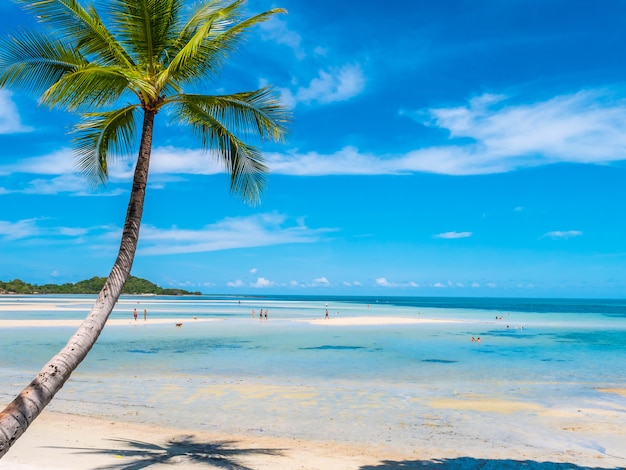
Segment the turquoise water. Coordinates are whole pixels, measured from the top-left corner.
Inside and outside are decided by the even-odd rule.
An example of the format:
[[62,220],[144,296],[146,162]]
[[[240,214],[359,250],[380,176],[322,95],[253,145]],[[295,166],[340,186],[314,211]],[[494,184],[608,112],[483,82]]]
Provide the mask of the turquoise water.
[[[482,423],[481,438],[514,433],[528,445],[541,446],[561,438],[559,426],[546,420],[547,410],[565,415],[573,410],[590,409],[608,430],[626,417],[626,397],[602,389],[624,389],[626,382],[626,301],[613,300],[395,298],[243,297],[122,297],[110,318],[132,320],[132,308],[137,308],[141,319],[124,326],[108,326],[90,354],[52,405],[59,410],[131,419],[142,422],[241,433],[264,433],[324,439],[331,433],[352,441],[393,444],[405,449],[424,437],[433,419],[442,427],[463,424],[466,433],[479,432],[467,427],[468,418]],[[9,401],[70,338],[73,327],[0,329],[0,400]],[[55,319],[84,318],[94,297],[0,297],[0,319]],[[500,429],[499,418],[511,410],[439,406],[441,399],[524,404],[513,428]],[[339,326],[332,323],[337,318],[374,316],[448,320],[444,323]],[[601,444],[563,433],[568,446],[625,454],[608,436]],[[142,309],[148,309],[148,319],[173,318],[184,326],[143,324]],[[319,325],[306,321],[323,318],[327,303],[331,319]],[[259,307],[269,311],[269,320],[258,320]],[[23,303],[39,306],[37,310],[19,310]],[[212,322],[193,322],[193,317],[219,319]],[[529,437],[528,426],[538,431]],[[480,343],[470,341],[480,336]]]

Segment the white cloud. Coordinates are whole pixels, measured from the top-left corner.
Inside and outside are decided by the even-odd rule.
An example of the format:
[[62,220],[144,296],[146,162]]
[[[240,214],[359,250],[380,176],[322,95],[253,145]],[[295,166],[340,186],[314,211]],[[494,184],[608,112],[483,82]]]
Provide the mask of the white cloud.
[[251,287],[258,288],[264,288],[274,286],[275,284],[274,282],[262,277],[259,277],[256,282],[250,284]]
[[32,128],[22,124],[17,107],[12,99],[13,94],[9,90],[0,89],[0,134],[12,134],[32,131]]
[[[375,284],[380,287],[395,288],[404,288],[402,289],[411,288],[418,288],[421,286],[414,281],[402,282],[392,282],[383,277],[375,279]],[[358,282],[355,282],[354,285],[362,285]]]
[[446,288],[447,286],[447,285],[440,283],[442,282],[438,282],[434,284],[433,283],[433,287],[438,288]]
[[393,161],[381,159],[371,154],[361,154],[356,147],[348,146],[336,152],[326,155],[315,152],[301,153],[293,152],[288,154],[270,153],[265,154],[266,161],[272,172],[278,174],[309,176],[336,175],[342,174],[347,175],[361,175],[394,174],[403,173],[397,167]]
[[21,173],[45,175],[60,175],[74,173],[76,168],[72,152],[70,149],[62,148],[52,153],[37,157],[25,158],[11,164],[0,166],[0,174]]
[[0,238],[9,241],[18,240],[28,238],[37,238],[41,237],[44,242],[48,242],[53,239],[66,238],[74,239],[75,242],[80,242],[85,235],[92,234],[103,239],[113,237],[118,238],[122,231],[113,227],[104,226],[86,227],[71,227],[47,226],[42,223],[42,219],[26,219],[15,222],[0,221]]
[[471,287],[474,288],[479,288],[480,286],[480,284],[475,282],[471,284]]
[[448,130],[451,138],[472,139],[474,143],[417,150],[405,156],[407,160],[411,160],[414,168],[437,173],[454,174],[480,174],[509,171],[519,168],[558,162],[599,163],[623,160],[626,147],[626,135],[623,131],[626,121],[626,101],[607,99],[606,92],[590,90],[568,95],[557,96],[549,100],[526,104],[514,104],[504,96],[487,94],[471,99],[466,106],[432,109],[412,114],[423,123],[423,116],[427,114],[431,118],[425,123],[430,126]]
[[260,25],[263,40],[274,41],[275,43],[284,45],[290,48],[293,52],[297,59],[301,60],[305,58],[306,54],[301,45],[302,39],[300,35],[294,31],[290,30],[286,22],[276,17]]
[[37,236],[42,232],[36,225],[37,219],[26,219],[15,222],[0,221],[0,237],[7,241],[27,238]]
[[[405,174],[424,172],[459,175],[505,172],[519,168],[559,162],[604,163],[626,159],[626,100],[612,98],[602,90],[589,90],[526,104],[516,104],[505,96],[487,94],[472,99],[462,106],[428,109],[415,112],[401,112],[423,124],[448,131],[451,139],[444,145],[419,148],[401,155],[368,153],[351,146],[326,154],[293,150],[282,153],[266,153],[265,158],[272,173],[303,176]],[[86,194],[90,187],[76,174],[75,160],[70,149],[61,149],[48,155],[23,159],[15,163],[0,165],[0,174],[24,173],[63,176],[57,180],[35,179],[30,182],[27,191],[49,194],[65,191]],[[321,72],[308,85],[286,92],[294,105],[299,102],[328,103],[350,98],[361,92],[365,84],[361,67],[353,65]],[[180,175],[192,174],[209,175],[225,173],[219,160],[200,150],[158,146],[152,151],[151,177],[157,176],[159,183],[180,181]],[[119,160],[110,166],[111,181],[131,181],[134,161],[132,157],[126,160]],[[5,187],[0,191],[4,193],[14,191]]]
[[63,193],[76,193],[83,194],[90,189],[90,185],[86,180],[75,174],[68,174],[48,179],[39,178],[29,181],[26,185],[20,192],[28,194],[44,194],[49,195]]
[[447,239],[453,239],[466,238],[472,236],[472,232],[446,232],[435,235],[434,234],[434,238]]
[[545,237],[555,239],[566,239],[583,235],[584,234],[580,231],[574,230],[571,230],[567,231],[554,231],[548,232],[542,236]]
[[248,271],[252,274],[255,274],[257,272],[257,268],[253,268]]
[[140,250],[143,255],[157,255],[216,251],[228,249],[257,247],[295,243],[312,243],[317,241],[330,229],[312,229],[304,225],[302,221],[290,222],[285,215],[274,213],[266,213],[248,217],[234,218],[227,218],[217,223],[193,230],[174,227],[167,229],[162,229],[147,225],[142,226],[141,246]]
[[313,280],[313,286],[329,286],[330,284],[330,283],[326,277],[322,277]]
[[360,65],[343,65],[343,66],[326,70],[320,70],[317,77],[313,79],[305,86],[300,86],[294,91],[285,88],[281,89],[281,98],[284,104],[291,108],[295,107],[298,103],[309,104],[313,103],[326,104],[336,102],[345,101],[361,93],[365,87],[366,80]]
[[244,285],[243,281],[239,280],[234,281],[228,282],[227,281],[227,286],[230,287],[234,287],[236,288],[241,287]]

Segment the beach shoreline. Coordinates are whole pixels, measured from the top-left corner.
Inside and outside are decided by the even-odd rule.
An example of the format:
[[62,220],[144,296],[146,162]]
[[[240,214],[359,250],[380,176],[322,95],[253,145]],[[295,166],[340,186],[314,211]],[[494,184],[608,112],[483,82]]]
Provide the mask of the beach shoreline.
[[[136,299],[128,299],[112,315],[98,343],[57,396],[0,463],[0,469],[23,470],[166,468],[213,468],[309,470],[484,469],[577,470],[626,468],[625,440],[626,390],[623,386],[621,327],[611,317],[496,312],[374,306],[347,303],[336,306],[324,319],[325,303],[285,303],[265,300],[255,303],[160,300],[138,304]],[[75,312],[87,305],[45,299],[45,306],[26,315],[27,305],[11,303],[0,308],[0,385],[0,399],[7,404],[67,340],[68,331],[82,323]],[[262,307],[269,309],[269,319],[250,316]],[[135,306],[141,318],[132,319]],[[146,307],[149,313],[146,321],[141,314]]]

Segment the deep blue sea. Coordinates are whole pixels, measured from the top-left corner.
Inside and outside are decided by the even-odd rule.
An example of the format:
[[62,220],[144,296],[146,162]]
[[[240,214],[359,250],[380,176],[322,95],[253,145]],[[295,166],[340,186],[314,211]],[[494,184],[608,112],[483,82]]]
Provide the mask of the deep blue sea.
[[[622,440],[626,406],[626,300],[592,299],[545,299],[412,297],[195,296],[189,297],[123,296],[110,318],[128,320],[124,326],[107,326],[95,347],[51,406],[59,410],[179,427],[240,433],[268,433],[316,439],[340,436],[347,441],[390,443],[405,450],[423,439],[443,446],[446,428],[454,428],[458,439],[509,439],[551,451],[560,446],[626,457]],[[75,328],[27,327],[0,330],[0,400],[9,401],[65,343]],[[59,319],[84,318],[94,296],[1,296],[0,319]],[[337,319],[360,318],[410,318],[425,322],[407,324],[341,325]],[[585,433],[564,432],[585,415],[598,427]],[[155,318],[171,318],[183,326],[149,324]],[[268,319],[258,320],[259,309],[268,310]],[[211,322],[194,322],[193,317],[216,319]],[[131,320],[134,307],[140,313],[138,322]],[[147,323],[141,318],[144,307],[148,313]]]

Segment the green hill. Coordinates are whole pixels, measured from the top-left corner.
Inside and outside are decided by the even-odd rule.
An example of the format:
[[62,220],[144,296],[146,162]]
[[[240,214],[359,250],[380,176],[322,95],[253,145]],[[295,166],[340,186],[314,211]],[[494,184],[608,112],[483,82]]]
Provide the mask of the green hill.
[[[0,281],[0,294],[98,294],[104,285],[106,278],[102,277],[93,277],[93,278],[75,283],[67,283],[59,285],[55,284],[48,284],[40,285],[30,284],[18,279],[7,282]],[[125,285],[122,294],[145,294],[168,295],[200,295],[200,292],[192,292],[180,289],[165,289],[147,280],[138,277],[130,276]]]

